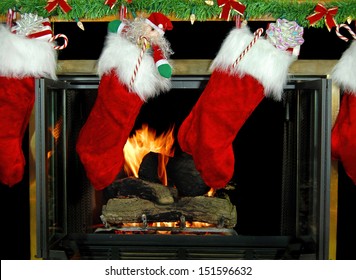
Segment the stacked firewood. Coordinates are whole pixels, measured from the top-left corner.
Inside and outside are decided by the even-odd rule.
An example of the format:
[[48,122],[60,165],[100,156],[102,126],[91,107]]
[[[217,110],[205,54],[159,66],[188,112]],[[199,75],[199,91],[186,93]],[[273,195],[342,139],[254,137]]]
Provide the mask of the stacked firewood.
[[148,222],[174,222],[178,221],[184,217],[184,221],[209,223],[218,227],[233,228],[236,224],[236,208],[230,201],[227,196],[219,197],[206,195],[210,189],[204,183],[195,167],[192,159],[189,155],[183,154],[177,157],[170,159],[167,166],[168,182],[168,186],[162,185],[157,175],[158,155],[154,153],[149,153],[143,160],[139,172],[139,178],[133,177],[125,177],[117,180],[105,190],[108,198],[107,203],[103,206],[102,217],[108,225],[119,225],[125,223],[141,223],[143,214]]

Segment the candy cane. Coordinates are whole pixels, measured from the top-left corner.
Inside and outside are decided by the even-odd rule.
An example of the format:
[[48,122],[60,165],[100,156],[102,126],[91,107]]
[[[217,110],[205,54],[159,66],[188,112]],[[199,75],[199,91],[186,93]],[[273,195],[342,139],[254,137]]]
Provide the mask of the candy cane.
[[355,39],[356,41],[356,35],[348,25],[344,24],[340,24],[336,26],[336,31],[335,31],[338,37],[343,40],[347,42],[349,39],[341,34],[339,31],[339,29],[343,27],[343,28],[347,29],[350,34],[352,35],[353,39]]
[[120,19],[122,22],[125,18],[126,20],[127,12],[127,8],[126,6],[122,4],[120,8]]
[[140,55],[138,59],[135,67],[134,72],[131,78],[130,85],[130,90],[132,90],[133,85],[140,65],[141,64],[144,53],[146,50],[146,49],[148,42],[146,38],[142,36],[140,39],[142,43],[142,45]]
[[241,17],[239,13],[236,17],[235,15],[235,24],[237,29],[240,29],[241,27]]
[[54,49],[57,50],[62,50],[67,47],[68,43],[68,37],[63,34],[58,34],[54,36],[48,41],[51,42],[52,42],[59,38],[63,38],[64,40],[64,44],[61,46],[54,46]]
[[9,9],[7,15],[7,25],[11,30],[12,24],[13,26],[13,21],[16,15],[14,11],[11,9]]
[[236,60],[233,65],[233,67],[234,69],[237,65],[257,41],[259,39],[263,32],[264,31],[263,28],[258,28],[254,33],[254,37],[253,39]]

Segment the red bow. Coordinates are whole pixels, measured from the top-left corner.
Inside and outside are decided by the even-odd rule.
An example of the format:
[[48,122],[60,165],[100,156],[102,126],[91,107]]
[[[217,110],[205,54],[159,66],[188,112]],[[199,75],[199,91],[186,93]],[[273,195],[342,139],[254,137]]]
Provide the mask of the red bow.
[[338,7],[335,7],[328,9],[326,7],[319,3],[315,8],[313,14],[307,17],[307,21],[308,19],[311,25],[312,25],[323,18],[325,18],[325,23],[329,31],[330,31],[332,27],[337,26],[337,24],[334,18],[338,11]]
[[111,10],[113,8],[117,1],[118,0],[107,0],[105,1],[105,5],[106,5],[110,6]]
[[45,8],[49,13],[52,12],[59,4],[59,6],[62,10],[64,13],[68,13],[72,8],[67,2],[67,0],[49,0],[47,6]]
[[238,13],[242,15],[244,14],[246,7],[246,6],[236,0],[217,0],[218,6],[223,9],[219,17],[228,20],[229,20],[231,11],[231,9],[235,10]]

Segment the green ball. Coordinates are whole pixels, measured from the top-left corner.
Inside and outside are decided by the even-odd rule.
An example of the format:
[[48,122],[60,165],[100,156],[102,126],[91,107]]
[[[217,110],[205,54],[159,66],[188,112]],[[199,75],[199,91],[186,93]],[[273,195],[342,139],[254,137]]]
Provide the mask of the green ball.
[[172,75],[172,67],[168,64],[163,64],[158,67],[158,72],[159,70],[160,75],[166,78],[170,78]]
[[117,31],[119,27],[122,22],[119,20],[114,20],[110,22],[109,21],[108,28],[109,32],[113,33],[117,33]]

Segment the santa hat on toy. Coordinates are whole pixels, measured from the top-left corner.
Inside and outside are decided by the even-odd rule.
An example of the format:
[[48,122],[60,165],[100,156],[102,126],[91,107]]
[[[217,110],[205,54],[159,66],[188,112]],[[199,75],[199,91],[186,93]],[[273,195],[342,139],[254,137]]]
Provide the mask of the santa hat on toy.
[[[168,17],[167,17],[161,13],[157,12],[154,12],[145,20],[147,24],[148,24],[152,27],[162,36],[166,33],[165,32],[173,29],[173,26],[171,22]],[[160,48],[156,45],[153,45],[152,48],[154,60],[157,68],[159,72],[162,76],[166,78],[170,78],[172,74],[172,69],[167,59]]]
[[211,66],[212,73],[208,84],[190,113],[181,126],[178,133],[178,141],[182,150],[192,156],[196,166],[206,184],[210,187],[216,189],[225,187],[234,174],[234,156],[232,144],[238,132],[254,110],[264,97],[270,97],[276,100],[281,100],[284,86],[287,80],[288,68],[296,58],[288,52],[275,47],[270,41],[264,38],[257,39],[260,31],[254,35],[250,31],[247,27],[235,28],[228,34]]
[[166,30],[172,30],[173,28],[173,26],[171,22],[166,16],[161,13],[157,12],[153,12],[146,20],[147,25],[148,24],[157,31],[158,31],[161,36],[163,36]]
[[332,78],[336,84],[338,84],[344,93],[341,101],[340,110],[332,130],[331,141],[331,146],[332,158],[341,162],[348,176],[350,177],[354,184],[356,184],[356,40],[355,39],[344,53],[332,71]]
[[[153,97],[170,89],[171,85],[170,76],[162,75],[156,64],[155,51],[153,55],[146,51],[142,52],[140,46],[130,41],[120,32],[113,32],[109,22],[109,30],[103,51],[99,59],[98,70],[101,78],[96,101],[85,124],[80,132],[76,147],[78,154],[85,169],[88,178],[96,190],[101,190],[109,186],[115,179],[122,169],[124,162],[123,149],[134,125],[137,116],[144,102]],[[119,26],[116,21],[113,25]]]
[[[48,38],[36,38],[33,33],[30,40],[31,34],[21,35],[13,34],[8,27],[0,25],[0,128],[0,182],[6,185],[12,186],[21,181],[24,173],[25,159],[22,149],[22,141],[33,108],[35,96],[35,78],[46,77],[56,79],[56,53],[53,44],[48,42]],[[33,15],[23,15],[23,18],[27,18],[26,22],[32,19],[43,22],[42,18],[31,16]]]

